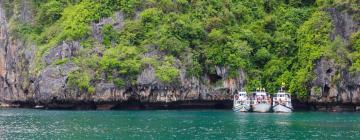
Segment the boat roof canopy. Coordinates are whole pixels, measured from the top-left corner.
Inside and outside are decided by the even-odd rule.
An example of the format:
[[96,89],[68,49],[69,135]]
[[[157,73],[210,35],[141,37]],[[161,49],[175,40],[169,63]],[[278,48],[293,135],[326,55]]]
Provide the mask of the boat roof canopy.
[[289,93],[283,92],[278,92],[276,93],[275,94],[275,95],[280,94],[285,95],[286,94],[291,95]]
[[265,95],[266,97],[267,93],[266,92],[260,91],[256,91],[255,94],[256,95],[260,96]]

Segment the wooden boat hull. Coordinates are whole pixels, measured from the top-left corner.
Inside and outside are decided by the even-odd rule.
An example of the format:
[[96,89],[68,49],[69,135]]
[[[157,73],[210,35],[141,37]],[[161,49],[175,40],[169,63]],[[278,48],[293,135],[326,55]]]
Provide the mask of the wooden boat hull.
[[250,111],[250,105],[234,105],[233,110],[236,112],[246,112]]
[[271,105],[269,104],[261,103],[259,104],[253,105],[253,112],[269,112],[271,108]]
[[277,113],[291,113],[293,109],[289,107],[282,105],[277,105],[273,107],[273,111]]

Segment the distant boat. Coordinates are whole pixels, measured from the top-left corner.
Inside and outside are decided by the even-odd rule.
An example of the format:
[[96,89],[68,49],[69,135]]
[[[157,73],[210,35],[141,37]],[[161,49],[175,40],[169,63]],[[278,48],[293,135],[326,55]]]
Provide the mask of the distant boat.
[[266,89],[259,89],[261,90],[257,90],[254,94],[253,92],[253,95],[251,103],[253,104],[251,104],[253,112],[269,112],[271,108],[271,100],[270,95],[264,90]]
[[242,91],[238,92],[238,93],[234,95],[233,104],[233,110],[239,112],[246,112],[250,111],[251,107],[250,109],[250,101],[247,96],[247,93],[245,91]]
[[293,109],[291,100],[291,96],[288,92],[287,94],[283,89],[283,85],[280,90],[276,93],[274,94],[273,99],[273,111],[279,113],[291,113]]
[[41,105],[37,105],[33,108],[36,109],[43,109],[45,107]]

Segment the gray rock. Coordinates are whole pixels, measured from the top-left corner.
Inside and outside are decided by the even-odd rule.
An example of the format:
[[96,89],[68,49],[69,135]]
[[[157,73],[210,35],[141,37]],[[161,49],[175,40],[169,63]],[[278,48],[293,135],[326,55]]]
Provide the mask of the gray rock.
[[55,47],[50,49],[48,54],[46,54],[43,58],[44,62],[49,65],[50,64],[52,64],[55,60],[62,59],[70,58],[76,55],[76,52],[82,48],[82,47],[79,42],[75,41],[71,41],[73,42],[63,42],[59,45]]
[[33,4],[32,1],[26,0],[21,0],[20,7],[19,6],[20,12],[19,18],[22,22],[29,23],[33,23],[33,6],[32,8]]
[[93,37],[100,42],[103,42],[103,38],[102,27],[107,24],[108,24],[112,25],[114,29],[119,30],[121,30],[124,25],[124,14],[121,12],[115,12],[113,16],[101,19],[98,23],[92,23],[92,25]]
[[148,66],[148,67],[144,69],[138,77],[137,80],[137,84],[140,85],[151,85],[156,84],[157,80],[155,75],[155,71],[153,67],[152,66]]
[[129,95],[125,93],[125,90],[123,89],[118,89],[114,84],[110,83],[100,83],[96,85],[96,91],[94,96],[93,94],[93,97],[94,101],[98,102],[115,101],[126,101],[129,97]]
[[49,66],[44,69],[37,80],[37,86],[38,90],[34,96],[34,98],[38,101],[49,102],[54,99],[59,100],[66,100],[67,96],[66,95],[66,84],[68,74],[73,71],[77,69],[77,67],[70,63],[65,64],[56,66]]
[[326,10],[331,14],[333,24],[335,28],[331,34],[331,39],[334,40],[336,36],[341,36],[344,40],[345,38],[346,43],[348,43],[348,41],[352,33],[358,31],[360,28],[360,22],[358,21],[354,21],[352,15],[351,15],[346,11],[340,11],[335,8],[330,8]]
[[7,28],[7,21],[5,15],[4,9],[2,8],[2,4],[0,1],[0,76],[3,77],[5,76],[6,72],[5,58],[6,56],[6,45],[8,40],[7,33],[8,35]]

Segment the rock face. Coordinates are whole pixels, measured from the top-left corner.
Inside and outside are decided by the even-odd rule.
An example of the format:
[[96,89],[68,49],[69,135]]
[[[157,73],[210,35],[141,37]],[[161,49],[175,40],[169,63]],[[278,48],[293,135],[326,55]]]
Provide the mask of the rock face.
[[316,77],[313,81],[310,95],[309,102],[319,109],[323,110],[332,111],[355,110],[356,106],[360,104],[360,74],[352,74],[345,70],[340,68],[335,64],[334,60],[325,59],[321,59],[316,65],[314,72]]
[[76,53],[81,47],[79,42],[72,41],[74,42],[63,42],[59,45],[51,49],[49,53],[45,55],[43,59],[47,65],[53,64],[52,63],[56,60],[62,60],[71,58],[71,57],[76,55]]
[[327,10],[330,15],[331,15],[333,24],[335,28],[332,34],[331,35],[331,39],[333,39],[334,40],[336,36],[341,36],[347,44],[348,42],[346,41],[348,41],[352,33],[358,31],[360,28],[360,22],[358,21],[354,21],[354,19],[353,15],[358,14],[360,13],[358,11],[357,13],[350,15],[348,12],[344,11],[339,11],[335,8],[332,8]]
[[66,94],[66,85],[67,75],[72,71],[76,69],[76,67],[69,63],[67,63],[67,64],[49,67],[45,68],[41,73],[39,77],[36,80],[36,85],[37,89],[35,92],[34,98],[36,101],[43,102],[51,102],[51,100],[65,100],[72,97]]
[[[30,70],[35,64],[36,47],[31,44],[22,42],[16,38],[12,37],[8,31],[8,24],[1,1],[0,3],[0,102],[1,106],[30,106],[41,105],[50,108],[96,108],[100,109],[123,108],[131,107],[134,103],[142,108],[161,107],[176,107],[189,105],[189,107],[198,106],[204,106],[231,105],[232,93],[239,88],[237,82],[243,83],[245,77],[243,71],[239,78],[226,80],[221,78],[227,74],[227,69],[219,67],[218,77],[217,81],[223,81],[221,85],[211,86],[209,76],[205,75],[201,78],[189,77],[185,77],[185,69],[181,69],[180,76],[180,83],[171,85],[162,83],[156,79],[154,68],[150,66],[142,71],[138,76],[136,86],[117,88],[113,83],[109,83],[102,81],[95,83],[95,94],[84,93],[70,88],[67,84],[68,74],[73,71],[78,70],[77,66],[65,60],[75,57],[82,47],[79,42],[74,41],[70,42],[63,42],[52,48],[40,59],[46,65],[36,74]],[[117,12],[112,18],[106,18],[101,20],[97,23],[93,23],[93,33],[94,38],[101,42],[102,37],[101,28],[106,24],[111,24],[116,29],[122,29],[124,22],[124,16],[121,12]],[[19,13],[18,17],[21,21],[32,23],[31,11],[27,5],[26,0],[22,0],[23,7]],[[153,55],[162,55],[160,51],[154,50],[154,51],[144,55],[144,57],[149,57]],[[61,63],[56,65],[53,63]]]
[[100,22],[96,23],[93,23],[92,25],[93,37],[99,41],[100,42],[104,41],[103,40],[102,31],[101,31],[103,26],[107,24],[110,25],[115,29],[121,29],[124,25],[124,14],[121,12],[116,12],[114,15],[114,17],[110,17],[101,19]]
[[[333,111],[352,110],[356,110],[356,106],[360,105],[360,73],[355,74],[348,71],[348,66],[342,67],[343,64],[337,64],[338,62],[330,58],[323,58],[316,63],[314,71],[315,75],[315,79],[312,81],[311,86],[312,86],[310,95],[309,102],[317,107],[317,109],[324,110]],[[352,15],[345,11],[339,11],[334,8],[326,10],[330,13],[332,18],[333,24],[335,28],[333,32],[330,37],[333,39],[336,37],[341,37],[344,41],[347,45],[351,34],[359,30],[360,28],[360,21],[354,21]]]

